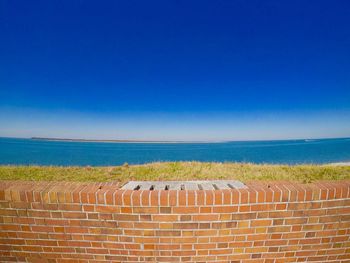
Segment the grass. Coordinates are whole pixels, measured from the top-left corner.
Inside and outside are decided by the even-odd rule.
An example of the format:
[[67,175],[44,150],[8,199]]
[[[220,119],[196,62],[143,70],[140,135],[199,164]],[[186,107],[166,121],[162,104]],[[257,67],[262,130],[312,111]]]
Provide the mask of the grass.
[[70,167],[48,166],[0,166],[0,180],[68,181],[89,182],[100,182],[113,181],[126,182],[130,180],[188,180],[233,179],[240,180],[244,182],[252,180],[284,180],[297,181],[307,183],[319,180],[337,180],[350,179],[350,166],[318,165],[277,165],[241,163],[215,163],[193,162],[159,162],[140,165],[131,165],[125,164],[121,166],[99,167]]

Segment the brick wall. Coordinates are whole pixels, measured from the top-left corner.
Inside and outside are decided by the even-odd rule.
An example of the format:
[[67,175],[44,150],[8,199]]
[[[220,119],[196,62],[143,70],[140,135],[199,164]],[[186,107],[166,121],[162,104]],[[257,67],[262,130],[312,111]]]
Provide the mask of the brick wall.
[[118,189],[118,183],[92,184],[68,183],[17,182],[1,181],[0,186],[0,261],[60,262],[246,262],[350,262],[350,180],[336,183],[324,182],[305,185],[285,182],[253,182],[248,184],[248,189],[235,190],[191,191],[126,191]]

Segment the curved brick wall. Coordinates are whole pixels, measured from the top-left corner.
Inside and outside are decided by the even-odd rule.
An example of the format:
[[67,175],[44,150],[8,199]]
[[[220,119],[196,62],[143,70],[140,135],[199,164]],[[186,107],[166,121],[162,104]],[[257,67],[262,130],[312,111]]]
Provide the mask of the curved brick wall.
[[248,189],[235,190],[191,191],[142,191],[118,190],[118,183],[93,184],[67,183],[11,182],[1,181],[0,186],[0,261],[57,262],[251,262],[350,262],[350,181],[334,183],[325,182],[306,185],[284,182],[257,182],[248,184]]

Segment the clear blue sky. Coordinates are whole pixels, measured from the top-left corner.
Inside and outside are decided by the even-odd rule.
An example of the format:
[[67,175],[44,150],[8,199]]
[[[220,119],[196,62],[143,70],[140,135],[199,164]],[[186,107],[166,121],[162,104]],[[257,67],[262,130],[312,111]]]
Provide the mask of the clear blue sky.
[[0,136],[42,136],[88,138],[198,140],[237,140],[324,137],[349,137],[350,132],[350,0],[325,1],[320,0],[274,1],[93,1],[18,1],[2,0],[0,6]]

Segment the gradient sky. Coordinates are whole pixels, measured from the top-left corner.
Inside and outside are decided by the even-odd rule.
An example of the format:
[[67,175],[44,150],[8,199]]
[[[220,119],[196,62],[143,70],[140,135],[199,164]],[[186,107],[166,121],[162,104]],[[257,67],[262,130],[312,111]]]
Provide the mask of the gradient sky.
[[325,1],[320,0],[274,1],[129,1],[20,1],[2,0],[0,7],[0,136],[21,137],[34,136],[109,139],[214,140],[235,140],[340,137],[350,137],[350,0]]

